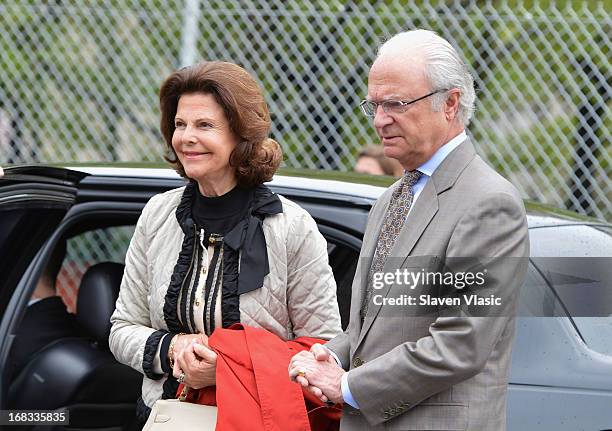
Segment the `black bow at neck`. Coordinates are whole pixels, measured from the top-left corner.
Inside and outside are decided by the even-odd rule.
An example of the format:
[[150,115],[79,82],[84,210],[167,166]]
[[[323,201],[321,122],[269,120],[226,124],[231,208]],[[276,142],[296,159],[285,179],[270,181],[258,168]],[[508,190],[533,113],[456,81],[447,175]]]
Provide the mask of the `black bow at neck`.
[[[254,190],[253,198],[246,217],[242,220],[224,236],[223,241],[231,249],[240,253],[240,266],[238,280],[238,295],[260,288],[263,284],[264,277],[269,273],[269,263],[265,237],[262,224],[265,217],[278,214],[283,212],[282,204],[278,195],[274,193],[265,185],[259,185]],[[185,235],[194,235],[195,225],[191,212],[191,204],[195,196],[197,183],[191,181],[186,187],[176,212],[177,219]]]

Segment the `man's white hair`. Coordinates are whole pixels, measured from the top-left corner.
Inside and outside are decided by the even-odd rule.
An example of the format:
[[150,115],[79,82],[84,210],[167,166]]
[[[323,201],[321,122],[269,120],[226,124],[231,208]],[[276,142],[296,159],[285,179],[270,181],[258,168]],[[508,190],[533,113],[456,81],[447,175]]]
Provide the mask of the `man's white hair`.
[[[378,51],[377,57],[390,53],[397,55],[404,53],[419,51],[423,53],[425,64],[425,74],[433,91],[444,89],[458,88],[460,92],[460,98],[457,116],[459,121],[467,127],[475,109],[475,98],[474,81],[467,66],[450,43],[432,31],[422,29],[418,29],[397,34],[381,45]],[[436,111],[440,110],[447,97],[445,92],[432,96],[432,109]]]

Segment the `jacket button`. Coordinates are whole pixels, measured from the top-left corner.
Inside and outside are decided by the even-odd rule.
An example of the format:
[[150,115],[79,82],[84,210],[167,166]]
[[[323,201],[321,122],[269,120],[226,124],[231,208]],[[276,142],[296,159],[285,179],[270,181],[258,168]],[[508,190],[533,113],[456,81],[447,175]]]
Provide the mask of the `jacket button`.
[[389,419],[390,416],[388,412],[386,410],[383,414],[383,418],[385,419]]
[[355,368],[360,367],[364,363],[359,357],[355,357],[353,361],[353,365]]

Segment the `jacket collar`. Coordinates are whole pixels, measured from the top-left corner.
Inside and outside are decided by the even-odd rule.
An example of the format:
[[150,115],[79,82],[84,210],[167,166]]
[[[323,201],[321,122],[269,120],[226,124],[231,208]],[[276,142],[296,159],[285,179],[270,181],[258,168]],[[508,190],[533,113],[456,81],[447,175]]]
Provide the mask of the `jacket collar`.
[[[261,287],[265,276],[269,273],[269,265],[265,238],[262,226],[262,222],[265,217],[283,212],[282,204],[278,195],[274,193],[266,186],[262,184],[254,189],[253,199],[246,217],[242,220],[229,232],[224,236],[224,243],[235,251],[240,250],[240,271],[238,281],[238,295]],[[177,220],[185,235],[193,235],[195,224],[192,214],[192,202],[195,197],[197,182],[191,181],[185,188],[180,202],[176,210]]]

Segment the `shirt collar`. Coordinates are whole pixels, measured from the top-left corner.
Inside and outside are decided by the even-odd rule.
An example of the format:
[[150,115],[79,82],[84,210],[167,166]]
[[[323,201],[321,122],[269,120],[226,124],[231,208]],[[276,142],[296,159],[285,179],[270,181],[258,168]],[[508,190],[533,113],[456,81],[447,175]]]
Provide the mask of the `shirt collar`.
[[429,160],[416,169],[424,175],[428,176],[428,177],[432,176],[434,172],[449,154],[467,138],[467,134],[464,130],[448,142],[440,147]]

